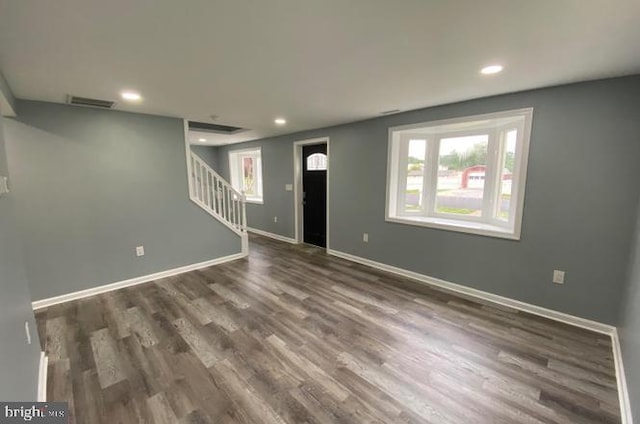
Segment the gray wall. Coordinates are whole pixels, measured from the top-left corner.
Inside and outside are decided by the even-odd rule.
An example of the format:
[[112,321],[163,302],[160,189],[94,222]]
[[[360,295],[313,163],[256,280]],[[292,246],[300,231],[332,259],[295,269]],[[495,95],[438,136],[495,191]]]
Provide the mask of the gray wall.
[[[611,324],[616,324],[639,194],[636,183],[640,180],[640,118],[640,76],[548,88],[487,98],[403,113],[371,120],[220,148],[220,170],[228,178],[228,150],[262,145],[265,205],[247,205],[249,226],[290,237],[294,234],[293,192],[285,192],[285,184],[293,182],[293,141],[324,136],[330,136],[330,245],[334,249],[563,312]],[[534,107],[533,125],[521,241],[514,241],[385,222],[385,204],[388,128],[392,126],[520,108]],[[553,268],[567,271],[565,286],[551,284]],[[362,243],[362,232],[370,233],[369,244]]]
[[218,173],[218,147],[214,146],[190,145],[191,150],[203,160],[208,165],[214,170]]
[[639,212],[638,219],[634,233],[634,245],[632,250],[629,271],[629,276],[621,310],[621,320],[619,332],[623,354],[623,360],[631,402],[632,412],[636,420],[640,419],[640,302],[640,207]]
[[[33,298],[42,299],[220,257],[240,252],[240,242],[237,236],[190,201],[188,195],[183,123],[178,119],[27,101],[18,101],[18,118],[6,121],[7,150],[13,179],[18,220],[25,251],[26,268]],[[137,245],[145,245],[146,256],[138,258],[134,254]]]
[[[0,377],[0,401],[36,400],[40,350],[40,346],[33,312],[31,308],[31,300],[22,257],[22,249],[17,236],[14,207],[14,192],[0,198]],[[0,176],[8,176],[8,171],[3,126],[5,119],[0,116]],[[25,321],[29,322],[32,338],[32,345],[27,344],[24,326]]]

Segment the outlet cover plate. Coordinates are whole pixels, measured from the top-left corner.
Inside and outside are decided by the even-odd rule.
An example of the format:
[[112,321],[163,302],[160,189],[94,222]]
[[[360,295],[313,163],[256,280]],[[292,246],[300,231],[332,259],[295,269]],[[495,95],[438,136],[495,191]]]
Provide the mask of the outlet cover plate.
[[554,270],[553,275],[553,283],[558,284],[564,284],[565,274],[565,272],[560,270]]

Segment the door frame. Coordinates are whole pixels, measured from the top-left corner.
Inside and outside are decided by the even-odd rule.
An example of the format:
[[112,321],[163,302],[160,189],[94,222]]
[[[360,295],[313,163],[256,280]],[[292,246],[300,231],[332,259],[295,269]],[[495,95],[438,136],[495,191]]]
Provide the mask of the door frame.
[[329,212],[330,208],[330,137],[320,137],[311,139],[301,140],[293,143],[294,173],[294,185],[295,233],[295,239],[296,243],[303,243],[304,231],[304,217],[302,201],[303,175],[302,171],[303,167],[302,161],[303,157],[302,147],[306,145],[323,144],[327,146],[326,203],[326,250],[329,251],[330,243],[330,216]]

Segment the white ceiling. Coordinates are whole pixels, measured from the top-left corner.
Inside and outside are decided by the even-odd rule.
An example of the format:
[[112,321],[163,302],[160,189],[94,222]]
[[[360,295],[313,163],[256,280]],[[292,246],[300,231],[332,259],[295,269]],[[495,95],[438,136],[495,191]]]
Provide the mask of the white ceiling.
[[[370,118],[390,109],[406,110],[525,89],[640,72],[640,0],[271,0],[201,0],[179,1],[130,0],[0,0],[0,69],[17,97],[64,103],[67,94],[117,100],[119,109],[211,122],[210,115],[219,115],[217,123],[251,128],[224,141],[233,142]],[[144,101],[133,106],[120,101],[118,93],[125,88],[141,91]],[[502,63],[506,70],[497,76],[479,75],[478,68],[491,63]],[[289,123],[279,128],[272,121],[282,115]]]
[[[234,143],[233,139],[231,139],[229,135],[207,132],[203,131],[189,130],[188,133],[188,139],[190,144],[194,144],[214,146],[219,146]],[[256,137],[248,137],[250,138],[241,139],[234,142],[238,142],[254,138]]]

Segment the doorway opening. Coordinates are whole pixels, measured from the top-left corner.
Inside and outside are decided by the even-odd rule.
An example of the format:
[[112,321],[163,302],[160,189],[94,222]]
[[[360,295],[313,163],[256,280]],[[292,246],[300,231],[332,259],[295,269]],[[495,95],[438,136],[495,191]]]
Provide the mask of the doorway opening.
[[294,143],[294,158],[295,212],[295,238],[298,243],[305,243],[329,249],[329,138],[324,138],[299,141]]

